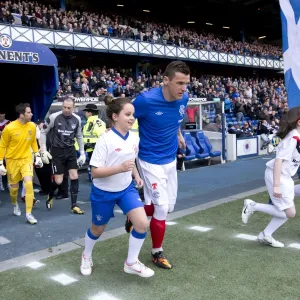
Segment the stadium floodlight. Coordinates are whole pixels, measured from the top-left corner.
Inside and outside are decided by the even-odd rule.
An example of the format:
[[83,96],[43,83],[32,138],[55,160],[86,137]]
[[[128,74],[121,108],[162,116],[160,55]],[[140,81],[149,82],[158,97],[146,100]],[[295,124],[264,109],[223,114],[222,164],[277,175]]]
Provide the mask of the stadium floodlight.
[[224,29],[229,29],[231,28],[227,26],[223,26]]
[[212,26],[214,24],[210,23],[206,23],[204,24]]
[[122,4],[117,4],[118,7],[124,7],[124,5]]
[[258,37],[258,39],[263,39],[267,37],[265,36],[262,36]]
[[150,10],[143,10],[143,12],[150,12]]
[[186,23],[190,24],[194,24],[196,22],[194,21],[189,21]]

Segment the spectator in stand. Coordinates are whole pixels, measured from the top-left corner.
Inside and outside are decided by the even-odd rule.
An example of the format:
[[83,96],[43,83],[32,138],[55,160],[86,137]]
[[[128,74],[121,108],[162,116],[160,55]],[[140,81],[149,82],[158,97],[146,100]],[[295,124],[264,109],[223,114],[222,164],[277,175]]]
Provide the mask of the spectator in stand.
[[[14,24],[15,22],[11,12],[20,14],[26,16],[30,16],[28,21],[25,16],[22,21],[22,26],[27,26],[73,32],[105,36],[117,37],[127,39],[133,39],[155,43],[165,44],[202,50],[222,52],[239,55],[252,56],[273,59],[280,59],[282,56],[282,50],[278,46],[257,42],[249,42],[235,41],[229,37],[216,37],[213,33],[203,32],[201,33],[177,26],[176,27],[161,23],[153,22],[145,22],[133,18],[129,16],[123,17],[110,13],[82,12],[77,10],[64,12],[60,9],[56,9],[49,5],[43,5],[36,2],[25,2],[13,3],[10,1],[0,2],[0,8],[2,8],[2,16],[0,13],[0,22]],[[276,87],[280,93],[280,88]]]

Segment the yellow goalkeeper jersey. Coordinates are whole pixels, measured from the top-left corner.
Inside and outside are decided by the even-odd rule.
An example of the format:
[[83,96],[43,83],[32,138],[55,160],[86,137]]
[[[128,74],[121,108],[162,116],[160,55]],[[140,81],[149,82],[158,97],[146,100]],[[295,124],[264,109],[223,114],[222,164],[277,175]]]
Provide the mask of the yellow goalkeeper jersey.
[[28,122],[23,124],[18,120],[16,120],[7,125],[3,131],[1,136],[0,145],[0,160],[6,159],[24,159],[32,157],[32,152],[38,152],[38,147],[36,137],[36,125],[32,122]]

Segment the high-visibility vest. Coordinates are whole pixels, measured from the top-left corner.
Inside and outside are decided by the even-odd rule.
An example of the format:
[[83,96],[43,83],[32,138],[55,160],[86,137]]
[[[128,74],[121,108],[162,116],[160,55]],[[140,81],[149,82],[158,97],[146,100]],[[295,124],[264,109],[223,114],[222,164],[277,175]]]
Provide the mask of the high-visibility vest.
[[[105,132],[106,128],[106,124],[96,115],[94,116],[90,116],[87,121],[83,128],[83,140],[85,147],[85,151],[88,152],[92,152],[97,141],[100,135]],[[75,149],[79,151],[79,148],[76,140],[75,145]]]
[[138,135],[139,135],[139,128],[138,121],[136,118],[135,121],[131,129],[131,131]]

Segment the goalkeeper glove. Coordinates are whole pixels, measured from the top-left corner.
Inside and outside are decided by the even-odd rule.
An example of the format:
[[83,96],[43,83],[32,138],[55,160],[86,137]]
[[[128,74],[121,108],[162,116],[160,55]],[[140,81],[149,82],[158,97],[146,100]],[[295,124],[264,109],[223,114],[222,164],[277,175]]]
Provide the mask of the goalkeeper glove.
[[51,154],[47,151],[41,151],[41,159],[44,164],[49,164],[51,159],[52,159],[52,158]]
[[84,164],[86,160],[86,156],[84,152],[82,152],[84,151],[80,152],[80,155],[78,159],[77,158],[77,163],[79,167],[82,167]]
[[7,171],[5,167],[4,168],[3,160],[0,160],[0,175],[4,175],[2,176],[6,175]]

